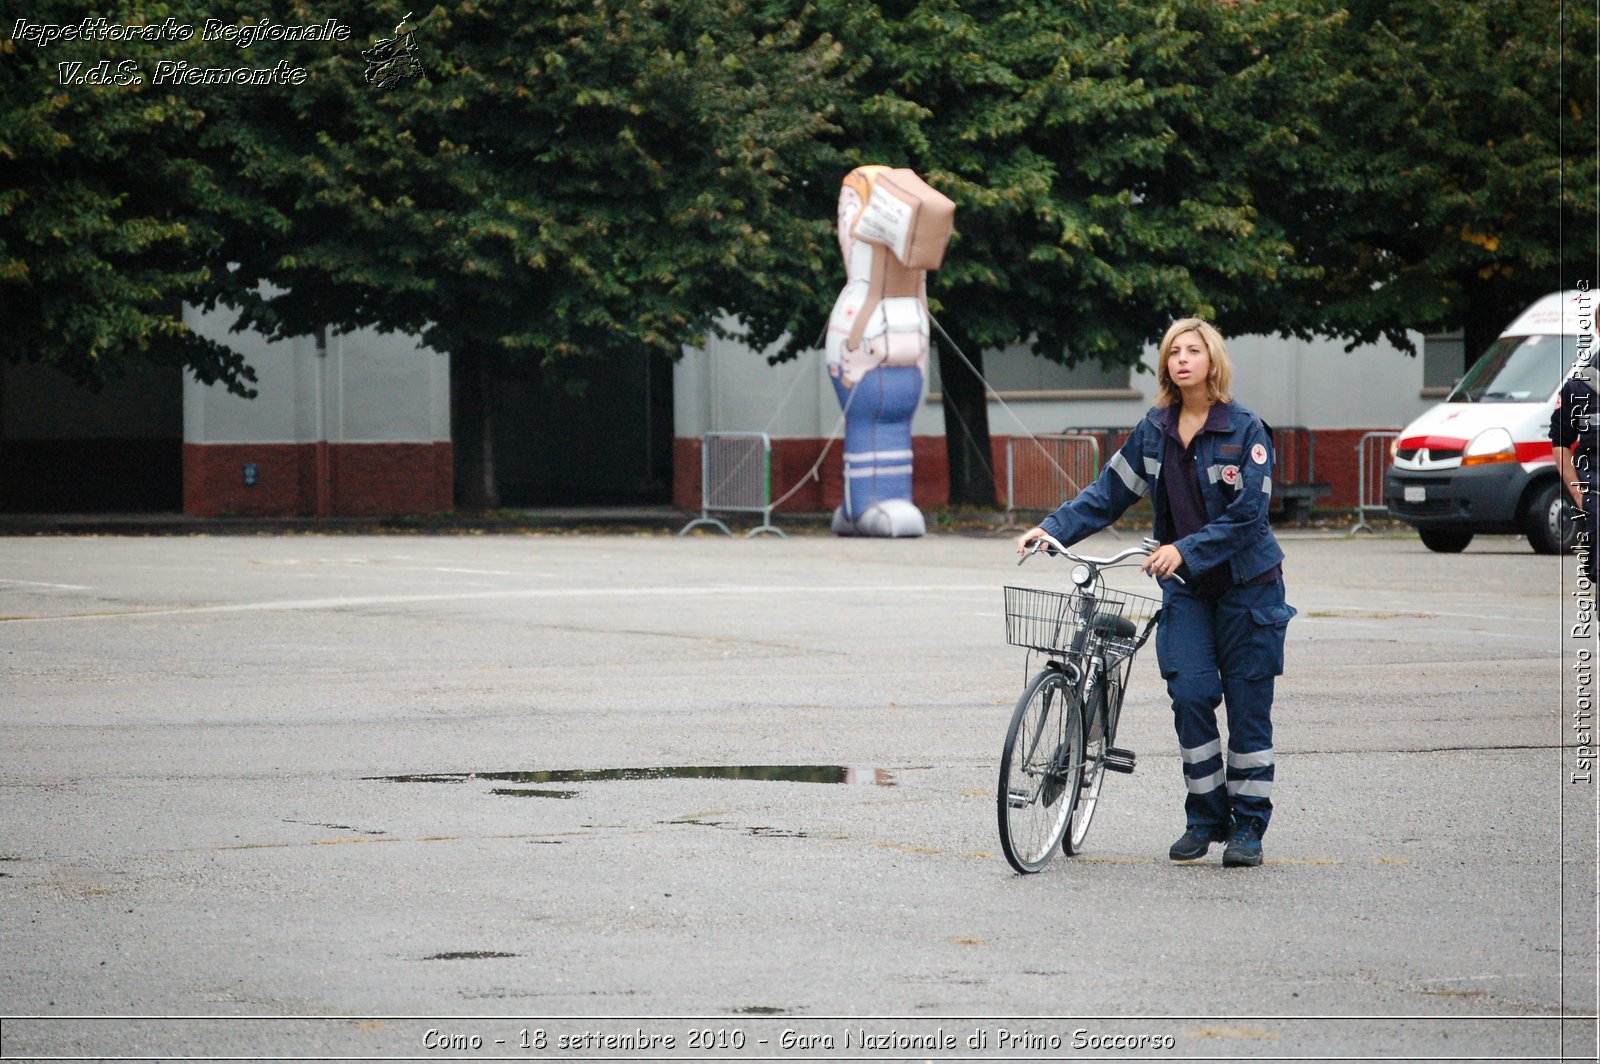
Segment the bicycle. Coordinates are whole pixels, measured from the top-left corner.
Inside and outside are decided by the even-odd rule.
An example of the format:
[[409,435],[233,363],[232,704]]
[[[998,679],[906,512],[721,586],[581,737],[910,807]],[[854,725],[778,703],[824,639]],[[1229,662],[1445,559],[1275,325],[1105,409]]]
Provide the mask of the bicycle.
[[1010,586],[1004,587],[1007,643],[1047,654],[1046,664],[1028,681],[1012,715],[1000,761],[997,800],[997,816],[1002,849],[1013,869],[1024,874],[1039,872],[1059,848],[1068,856],[1080,853],[1100,797],[1105,771],[1134,772],[1135,753],[1113,745],[1132,661],[1160,619],[1160,599],[1106,588],[1100,571],[1151,553],[1158,544],[1152,539],[1106,559],[1075,555],[1048,535],[1035,542],[1018,564],[1044,549],[1076,563],[1070,575],[1075,588],[1068,593]]

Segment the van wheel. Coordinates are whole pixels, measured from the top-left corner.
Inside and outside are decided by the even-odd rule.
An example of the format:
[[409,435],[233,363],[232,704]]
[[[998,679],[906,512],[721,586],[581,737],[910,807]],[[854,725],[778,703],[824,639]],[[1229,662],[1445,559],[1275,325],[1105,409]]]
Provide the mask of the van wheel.
[[1576,544],[1577,525],[1570,515],[1570,504],[1558,480],[1548,480],[1535,488],[1525,513],[1524,531],[1533,549],[1540,554],[1556,554],[1570,552]]
[[1464,550],[1473,538],[1474,533],[1451,530],[1419,528],[1419,535],[1425,546],[1432,551],[1443,553],[1458,553]]

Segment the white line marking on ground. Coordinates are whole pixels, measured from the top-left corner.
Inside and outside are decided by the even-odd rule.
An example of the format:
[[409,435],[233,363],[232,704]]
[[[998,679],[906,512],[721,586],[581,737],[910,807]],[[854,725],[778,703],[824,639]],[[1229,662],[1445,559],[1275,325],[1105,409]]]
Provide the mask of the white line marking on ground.
[[576,598],[613,598],[639,596],[791,595],[808,594],[902,594],[919,592],[995,594],[999,586],[947,585],[885,585],[832,587],[813,585],[716,585],[699,587],[631,587],[528,589],[385,596],[371,596],[273,601],[145,610],[127,610],[42,617],[0,618],[0,623],[35,623],[121,619],[149,619],[165,617],[269,611],[321,610],[458,601]]

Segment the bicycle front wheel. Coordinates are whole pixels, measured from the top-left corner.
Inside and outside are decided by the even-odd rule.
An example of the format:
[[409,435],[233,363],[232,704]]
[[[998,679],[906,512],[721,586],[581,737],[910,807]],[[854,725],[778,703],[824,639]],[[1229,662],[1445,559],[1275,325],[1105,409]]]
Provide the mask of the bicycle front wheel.
[[999,768],[997,811],[1000,840],[1006,859],[1020,873],[1033,873],[1043,869],[1061,843],[1079,793],[1084,749],[1083,718],[1074,692],[1066,677],[1054,669],[1045,669],[1034,678],[1019,699],[1008,730]]

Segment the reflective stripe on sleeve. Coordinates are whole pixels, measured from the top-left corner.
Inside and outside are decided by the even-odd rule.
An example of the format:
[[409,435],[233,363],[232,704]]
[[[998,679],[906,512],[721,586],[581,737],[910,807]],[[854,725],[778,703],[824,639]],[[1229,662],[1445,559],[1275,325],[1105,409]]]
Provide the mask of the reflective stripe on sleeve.
[[1148,484],[1132,467],[1120,451],[1113,455],[1107,464],[1109,468],[1115,472],[1127,488],[1138,496],[1143,497],[1148,491]]

